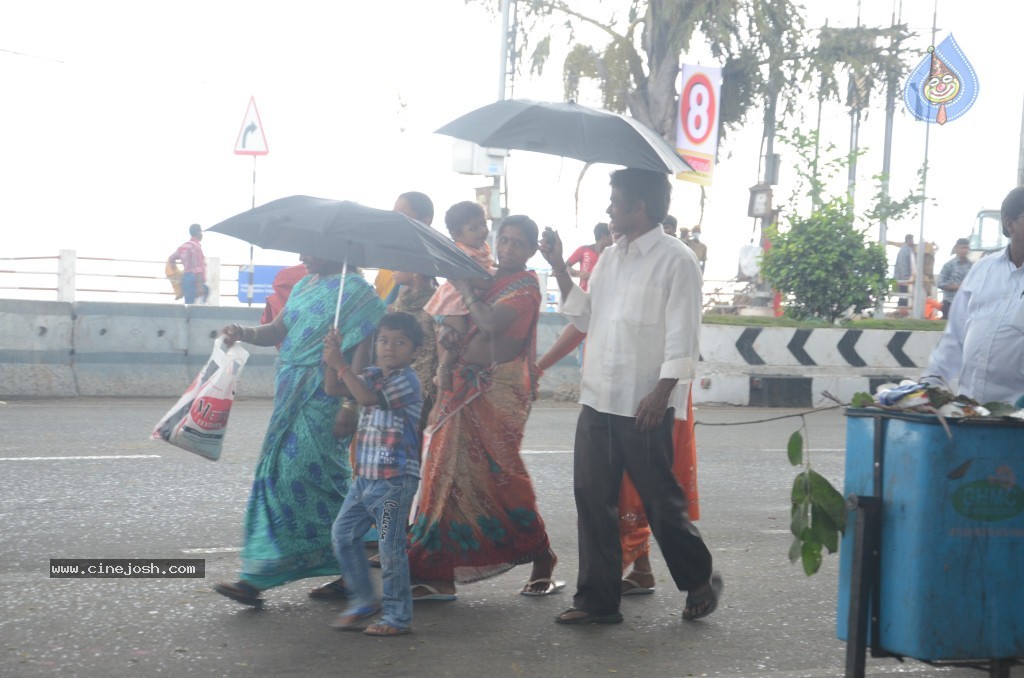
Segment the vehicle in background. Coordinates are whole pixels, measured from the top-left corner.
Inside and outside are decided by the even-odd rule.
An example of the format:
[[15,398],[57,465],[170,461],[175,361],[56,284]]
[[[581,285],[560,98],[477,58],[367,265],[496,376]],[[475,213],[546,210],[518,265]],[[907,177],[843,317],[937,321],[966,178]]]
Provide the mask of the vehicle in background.
[[968,257],[972,262],[990,254],[1003,251],[1007,247],[1009,240],[1003,233],[999,210],[982,210],[977,213],[976,221],[969,238],[970,251]]

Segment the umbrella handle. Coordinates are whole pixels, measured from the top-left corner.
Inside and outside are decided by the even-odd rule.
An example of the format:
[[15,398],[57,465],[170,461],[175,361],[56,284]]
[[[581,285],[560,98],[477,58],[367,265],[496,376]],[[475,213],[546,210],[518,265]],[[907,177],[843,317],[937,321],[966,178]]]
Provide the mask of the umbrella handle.
[[339,324],[340,312],[344,291],[345,279],[347,275],[347,253],[342,263],[343,264],[339,288],[339,292],[336,309],[333,327],[338,330]]

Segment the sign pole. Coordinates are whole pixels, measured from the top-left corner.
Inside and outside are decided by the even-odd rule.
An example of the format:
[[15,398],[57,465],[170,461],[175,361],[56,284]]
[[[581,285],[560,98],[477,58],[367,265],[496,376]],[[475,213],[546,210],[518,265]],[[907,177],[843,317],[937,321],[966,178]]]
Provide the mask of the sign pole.
[[[255,209],[256,175],[256,158],[260,155],[267,155],[269,151],[262,124],[255,104],[254,97],[251,97],[236,142],[234,153],[238,155],[251,155],[253,159],[252,184],[252,198],[251,207]],[[250,256],[247,295],[248,305],[251,306],[254,296],[254,246],[250,243]]]

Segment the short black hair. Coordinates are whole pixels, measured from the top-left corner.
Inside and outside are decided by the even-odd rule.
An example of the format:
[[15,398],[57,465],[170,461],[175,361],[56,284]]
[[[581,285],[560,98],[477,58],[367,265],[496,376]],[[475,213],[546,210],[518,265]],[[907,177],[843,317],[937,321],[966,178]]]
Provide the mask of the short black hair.
[[485,212],[482,206],[478,203],[471,201],[462,201],[451,206],[447,211],[445,215],[445,224],[449,232],[453,238],[459,234],[465,225],[478,216],[485,216]]
[[1004,199],[1002,203],[1000,212],[1003,234],[1008,238],[1010,234],[1007,224],[1024,214],[1024,186],[1019,186],[1010,191]]
[[418,321],[413,315],[403,312],[391,312],[385,314],[381,319],[378,329],[385,329],[403,332],[413,344],[414,348],[419,348],[423,345],[425,338],[424,332]]
[[539,228],[535,221],[525,215],[511,215],[502,220],[497,230],[499,235],[506,226],[514,226],[520,228],[523,232],[528,242],[531,242],[537,245],[539,237]]
[[677,227],[678,223],[677,219],[671,215],[666,215],[661,222],[663,226],[667,226],[673,229]]
[[617,188],[631,205],[639,201],[643,201],[648,219],[654,223],[661,223],[667,215],[671,198],[672,187],[667,174],[651,170],[632,168],[626,168],[611,172],[610,184],[613,188]]
[[604,222],[597,223],[594,228],[594,235],[595,241],[600,239],[603,237],[610,235],[610,231],[609,224]]
[[399,199],[404,199],[409,205],[419,221],[428,225],[432,223],[434,215],[434,205],[430,198],[424,193],[415,191],[411,191],[400,194]]
[[192,224],[189,228],[189,232],[191,236],[199,236],[202,232],[202,227],[198,224]]

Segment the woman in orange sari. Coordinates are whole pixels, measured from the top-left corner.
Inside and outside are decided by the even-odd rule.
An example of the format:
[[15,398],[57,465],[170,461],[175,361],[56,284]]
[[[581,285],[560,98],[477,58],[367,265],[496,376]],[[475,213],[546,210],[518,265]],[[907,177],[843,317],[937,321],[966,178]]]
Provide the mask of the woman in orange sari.
[[520,446],[535,390],[535,344],[541,297],[537,276],[525,266],[537,249],[538,228],[530,218],[518,215],[504,219],[495,237],[498,266],[493,285],[480,297],[467,282],[456,283],[470,312],[470,329],[458,343],[459,355],[453,367],[452,390],[439,390],[435,421],[427,428],[420,497],[411,523],[409,558],[414,600],[455,600],[455,583],[469,583],[502,573],[519,564],[533,563],[532,573],[522,595],[549,595],[565,586],[551,577],[556,561],[537,504],[532,482],[520,455]]

